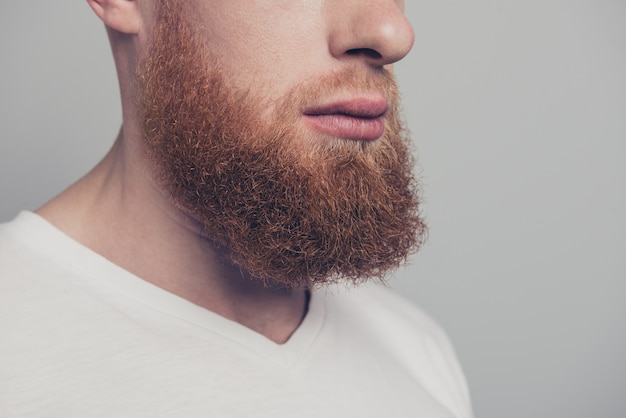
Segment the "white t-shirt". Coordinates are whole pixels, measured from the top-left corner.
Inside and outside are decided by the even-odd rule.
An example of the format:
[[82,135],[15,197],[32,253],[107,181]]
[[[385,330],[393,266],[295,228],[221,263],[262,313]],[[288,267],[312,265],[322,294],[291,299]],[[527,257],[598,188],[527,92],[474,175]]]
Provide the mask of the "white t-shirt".
[[304,417],[379,417],[468,418],[471,412],[465,381],[447,338],[431,320],[412,305],[382,287],[367,286],[356,289],[312,292],[308,314],[287,343],[280,345],[251,330],[140,279],[78,243],[35,214],[23,211],[14,221],[0,226],[0,417]]

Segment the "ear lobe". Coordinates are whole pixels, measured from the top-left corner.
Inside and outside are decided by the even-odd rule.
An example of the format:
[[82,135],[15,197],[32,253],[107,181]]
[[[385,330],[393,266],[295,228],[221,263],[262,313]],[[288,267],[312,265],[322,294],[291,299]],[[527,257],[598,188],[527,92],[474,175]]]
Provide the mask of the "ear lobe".
[[87,0],[87,1],[96,14],[104,23],[108,27],[117,31],[128,34],[137,34],[140,29],[142,20],[140,11],[136,0]]

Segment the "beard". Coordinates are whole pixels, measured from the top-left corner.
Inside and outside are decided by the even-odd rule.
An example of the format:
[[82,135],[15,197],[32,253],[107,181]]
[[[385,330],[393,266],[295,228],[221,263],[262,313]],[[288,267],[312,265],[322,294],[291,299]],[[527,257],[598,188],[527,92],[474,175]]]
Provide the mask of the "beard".
[[[243,273],[268,285],[290,288],[310,288],[316,285],[344,280],[355,283],[371,278],[383,280],[389,271],[399,266],[424,240],[426,228],[418,209],[418,186],[412,173],[412,161],[404,128],[398,116],[398,92],[391,75],[383,69],[370,72],[347,70],[299,85],[278,101],[270,101],[265,94],[233,87],[206,50],[207,42],[202,40],[185,13],[163,1],[157,12],[157,24],[149,46],[139,62],[136,81],[137,106],[144,134],[144,145],[157,182],[168,195],[175,206],[199,225],[203,237],[212,243],[222,263],[238,267]],[[385,117],[385,133],[379,140],[368,142],[332,138],[306,129],[297,123],[303,109],[337,91],[382,93],[392,103]]]

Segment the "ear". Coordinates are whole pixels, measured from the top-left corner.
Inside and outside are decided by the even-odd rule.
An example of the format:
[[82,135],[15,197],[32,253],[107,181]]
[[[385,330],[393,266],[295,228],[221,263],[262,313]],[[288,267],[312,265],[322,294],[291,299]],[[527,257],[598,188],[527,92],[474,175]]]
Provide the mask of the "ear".
[[108,27],[122,33],[131,34],[137,34],[140,30],[142,21],[142,17],[137,0],[87,0],[87,1],[96,14],[104,23]]

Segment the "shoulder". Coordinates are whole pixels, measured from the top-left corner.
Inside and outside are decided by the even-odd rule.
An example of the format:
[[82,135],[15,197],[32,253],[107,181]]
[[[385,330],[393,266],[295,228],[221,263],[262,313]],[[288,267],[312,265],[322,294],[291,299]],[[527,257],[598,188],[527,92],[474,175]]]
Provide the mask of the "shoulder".
[[334,288],[326,294],[327,303],[331,309],[336,310],[349,317],[356,317],[379,323],[384,323],[393,330],[402,331],[410,331],[414,333],[429,335],[436,338],[447,338],[441,328],[431,317],[415,304],[389,288],[374,284],[368,284],[353,288]]
[[0,279],[4,281],[11,277],[13,273],[19,272],[21,268],[27,268],[35,257],[29,243],[30,239],[28,230],[30,225],[29,218],[34,215],[28,212],[22,212],[19,216],[12,221],[0,224]]
[[[0,328],[5,332],[12,330],[17,333],[23,330],[48,321],[54,317],[52,307],[58,296],[64,297],[68,294],[67,279],[70,275],[54,252],[59,245],[51,231],[52,227],[36,214],[29,212],[21,212],[13,221],[0,224]],[[58,304],[63,307],[60,301]]]
[[369,284],[354,288],[334,288],[324,295],[328,321],[345,330],[350,330],[350,334],[357,335],[368,340],[377,345],[384,345],[386,350],[408,362],[421,361],[424,357],[443,359],[451,364],[455,362],[456,358],[447,335],[438,323],[420,308],[391,289],[376,285]]
[[358,333],[360,338],[383,355],[391,357],[408,373],[431,393],[440,402],[445,405],[459,417],[472,417],[471,409],[466,381],[449,338],[439,324],[420,308],[391,289],[376,285],[366,285],[352,289],[343,289],[331,292],[326,297],[329,321],[335,321],[341,324],[342,329]]
[[42,270],[49,271],[51,266],[49,254],[46,248],[56,246],[55,240],[51,240],[50,226],[35,213],[23,211],[14,220],[0,224],[0,283],[11,281],[19,282],[20,278]]

